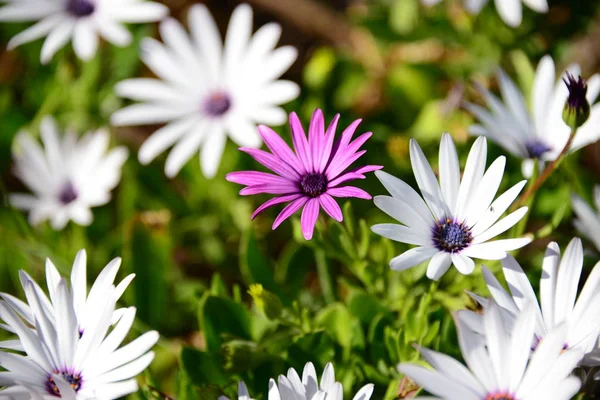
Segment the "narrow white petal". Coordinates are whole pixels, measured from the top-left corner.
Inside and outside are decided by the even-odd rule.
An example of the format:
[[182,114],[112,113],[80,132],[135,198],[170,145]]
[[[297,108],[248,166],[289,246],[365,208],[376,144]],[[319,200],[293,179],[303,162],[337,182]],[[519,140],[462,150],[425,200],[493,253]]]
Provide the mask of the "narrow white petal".
[[390,262],[390,266],[393,270],[400,271],[413,267],[420,264],[434,256],[438,251],[437,249],[426,247],[418,247],[409,250],[394,258]]

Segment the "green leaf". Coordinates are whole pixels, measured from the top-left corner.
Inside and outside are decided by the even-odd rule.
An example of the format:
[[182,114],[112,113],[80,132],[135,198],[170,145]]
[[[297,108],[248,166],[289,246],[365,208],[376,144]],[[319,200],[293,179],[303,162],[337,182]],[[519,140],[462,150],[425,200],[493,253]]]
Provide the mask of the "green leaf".
[[191,383],[197,386],[202,386],[208,384],[214,384],[223,386],[227,384],[227,377],[221,367],[222,361],[215,356],[190,347],[183,347],[180,355],[182,367]]
[[320,311],[316,317],[316,321],[317,325],[324,328],[326,332],[333,336],[342,347],[349,349],[353,347],[360,348],[364,348],[364,335],[358,319],[352,316],[346,307],[340,303],[334,303]]
[[269,261],[260,250],[253,232],[249,229],[244,236],[240,244],[240,269],[248,284],[259,283],[266,289],[278,295],[280,294],[280,286],[275,283],[273,273]]
[[201,305],[199,316],[200,325],[206,338],[207,348],[212,352],[219,350],[223,340],[224,335],[241,339],[250,339],[250,318],[247,311],[243,305],[226,298],[211,296],[206,296]]

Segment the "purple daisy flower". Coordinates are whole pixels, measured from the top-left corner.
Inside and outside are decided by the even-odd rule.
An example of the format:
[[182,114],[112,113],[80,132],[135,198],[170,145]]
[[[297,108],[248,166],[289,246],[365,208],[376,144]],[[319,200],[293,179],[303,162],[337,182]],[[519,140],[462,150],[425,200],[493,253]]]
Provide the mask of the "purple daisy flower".
[[240,195],[251,195],[265,193],[278,195],[258,207],[252,215],[252,220],[261,212],[277,204],[289,202],[274,221],[272,229],[276,229],[286,219],[303,207],[301,222],[303,235],[306,240],[311,240],[321,206],[329,216],[338,221],[343,221],[342,211],[333,197],[355,197],[370,200],[371,196],[363,190],[352,186],[339,186],[347,181],[365,178],[365,173],[381,169],[382,166],[371,165],[346,172],[344,171],[367,151],[359,149],[373,133],[365,133],[351,142],[352,137],[361,120],[357,120],[344,130],[340,139],[334,143],[339,114],[335,117],[325,132],[323,112],[318,108],[311,117],[308,139],[296,113],[291,113],[289,119],[295,151],[294,153],[281,137],[271,129],[262,125],[258,127],[258,132],[271,153],[257,149],[247,148],[239,148],[276,174],[254,171],[243,171],[230,173],[225,177],[229,181],[247,186],[240,191]]

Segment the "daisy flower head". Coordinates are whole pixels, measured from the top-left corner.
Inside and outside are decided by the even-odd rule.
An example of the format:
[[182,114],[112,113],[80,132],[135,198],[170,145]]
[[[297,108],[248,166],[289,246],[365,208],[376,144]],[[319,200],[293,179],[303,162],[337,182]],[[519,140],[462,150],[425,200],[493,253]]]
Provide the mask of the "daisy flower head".
[[189,14],[190,36],[174,18],[160,23],[160,32],[165,44],[149,38],[142,41],[141,59],[159,79],[138,78],[125,80],[115,87],[119,96],[142,102],[120,109],[110,119],[116,126],[166,124],[151,135],[141,147],[138,155],[141,163],[146,164],[173,145],[165,163],[165,174],[173,178],[200,148],[200,165],[205,176],[212,177],[216,174],[228,136],[239,146],[258,148],[262,143],[256,131],[256,124],[281,125],[286,121],[286,113],[278,106],[298,97],[300,87],[294,82],[278,79],[293,63],[298,55],[296,49],[290,46],[275,48],[281,34],[281,27],[275,23],[265,24],[252,36],[252,8],[244,3],[234,9],[223,45],[215,22],[204,5],[192,5]]
[[595,184],[594,191],[594,203],[595,209],[590,206],[585,200],[575,194],[572,194],[572,204],[574,212],[576,216],[574,223],[577,230],[582,233],[582,235],[593,243],[598,251],[600,251],[600,186]]
[[160,3],[140,0],[24,0],[20,1],[8,0],[0,0],[8,4],[0,9],[0,21],[9,22],[16,22],[37,21],[37,23],[12,38],[8,44],[8,48],[12,49],[22,44],[47,36],[43,45],[41,53],[41,61],[44,65],[49,62],[55,54],[71,40],[76,54],[80,59],[85,61],[91,59],[96,53],[100,36],[115,45],[123,47],[131,43],[132,35],[122,24],[127,23],[142,23],[160,20],[168,14],[168,8]]
[[[305,365],[301,379],[297,372],[291,367],[288,371],[287,376],[280,375],[277,384],[274,379],[270,380],[269,385],[268,400],[343,400],[343,387],[341,383],[335,381],[335,376],[334,369],[331,363],[327,363],[319,383],[314,365],[310,362]],[[370,400],[374,389],[374,384],[367,384],[360,389],[351,400]]]
[[379,224],[372,227],[373,232],[395,241],[417,246],[390,260],[390,268],[401,271],[428,261],[427,276],[436,281],[453,265],[463,274],[471,274],[476,266],[472,257],[490,260],[504,259],[509,251],[523,247],[530,242],[529,238],[490,240],[514,226],[527,213],[527,207],[523,207],[499,220],[525,185],[525,181],[518,183],[494,200],[501,183],[505,166],[505,157],[498,157],[486,171],[487,146],[485,138],[481,137],[476,140],[470,151],[462,178],[455,146],[451,136],[446,133],[442,136],[439,157],[439,184],[431,167],[415,139],[410,141],[410,157],[413,170],[421,195],[403,181],[382,171],[375,173],[391,196],[376,196],[374,200],[376,206],[402,224]]
[[[517,27],[521,25],[523,12],[523,3],[532,10],[539,13],[547,13],[549,9],[547,0],[495,0],[495,6],[503,21],[508,25],[512,27]],[[481,10],[490,0],[463,0],[465,6],[468,11],[473,14],[478,14]],[[443,0],[421,0],[422,4],[429,6],[435,5],[441,2]]]
[[[503,272],[509,287],[508,293],[487,267],[483,266],[483,275],[493,299],[499,306],[507,325],[511,326],[526,306],[533,305],[535,325],[532,347],[534,349],[546,338],[551,331],[563,324],[566,328],[566,333],[563,350],[576,350],[581,356],[593,350],[600,333],[600,262],[596,265],[587,279],[579,296],[577,294],[584,260],[582,244],[580,238],[573,238],[562,257],[560,249],[555,242],[550,243],[547,248],[542,267],[542,275],[540,281],[540,301],[538,301],[532,286],[526,274],[516,260],[510,256],[502,260]],[[484,334],[483,321],[479,314],[464,310],[464,318],[473,330]],[[486,311],[491,300],[472,295]]]
[[86,285],[86,253],[82,250],[77,254],[72,269],[70,283],[61,276],[50,260],[46,260],[46,275],[48,294],[25,272],[20,272],[21,281],[27,299],[26,303],[8,294],[1,293],[0,317],[4,322],[3,328],[17,335],[19,340],[1,342],[2,347],[18,351],[14,353],[0,352],[0,365],[6,370],[0,379],[2,386],[8,386],[0,394],[20,399],[29,394],[34,398],[49,399],[59,397],[76,400],[91,399],[115,399],[137,391],[136,376],[150,364],[155,355],[150,350],[158,340],[158,333],[153,331],[144,334],[128,344],[121,346],[133,323],[136,311],[134,307],[115,310],[116,303],[134,276],[129,276],[115,286],[114,282],[121,260],[117,258],[110,262],[101,272],[88,293]]
[[[514,155],[523,159],[523,173],[525,177],[531,177],[536,159],[541,162],[556,160],[569,140],[571,129],[563,119],[563,111],[572,91],[578,89],[577,85],[569,85],[570,77],[579,76],[581,67],[572,64],[562,75],[562,79],[557,80],[554,62],[550,56],[544,56],[538,65],[533,85],[531,113],[523,94],[514,82],[502,71],[498,71],[498,80],[502,96],[502,100],[491,93],[486,89],[478,85],[478,89],[490,110],[468,102],[464,107],[478,119],[479,123],[471,126],[469,131],[472,135],[488,137]],[[578,129],[569,151],[573,152],[600,139],[600,103],[591,107],[588,120]],[[600,91],[600,75],[596,74],[587,81],[587,93],[581,90],[577,91],[586,98],[588,104],[593,104]],[[574,79],[573,82],[581,82]]]
[[31,189],[32,194],[16,193],[9,196],[10,203],[16,208],[29,211],[29,221],[34,226],[49,219],[54,230],[62,230],[70,220],[80,225],[90,225],[93,219],[90,208],[106,204],[111,200],[110,192],[120,181],[121,169],[128,156],[126,147],[119,147],[108,151],[110,135],[108,131],[103,129],[88,133],[79,140],[73,132],[68,132],[61,138],[55,122],[51,117],[45,117],[42,121],[40,128],[43,147],[27,133],[19,133],[13,150],[14,174]]
[[498,305],[492,301],[484,315],[485,335],[479,335],[471,330],[457,318],[457,326],[459,344],[466,366],[449,356],[427,349],[420,349],[423,356],[433,369],[414,364],[400,364],[397,369],[440,400],[569,400],[576,394],[582,384],[578,378],[570,375],[582,355],[575,352],[561,352],[566,332],[563,326],[553,330],[530,356],[531,337],[533,336],[535,321],[533,307],[527,307],[518,316],[512,330],[507,330]]
[[371,199],[370,195],[363,190],[352,186],[339,186],[351,180],[365,179],[365,173],[381,169],[381,166],[370,165],[346,171],[348,167],[367,152],[359,149],[372,135],[371,131],[351,140],[361,120],[357,120],[344,130],[340,138],[335,142],[335,137],[339,114],[335,116],[326,130],[322,110],[317,109],[312,116],[307,137],[296,113],[292,112],[289,116],[294,152],[275,131],[265,126],[259,126],[258,131],[271,153],[262,150],[244,147],[239,149],[250,155],[257,161],[276,174],[254,171],[243,171],[230,173],[225,177],[229,181],[247,186],[240,191],[240,195],[251,195],[263,193],[278,195],[257,208],[253,214],[252,219],[265,210],[277,204],[289,202],[273,222],[272,230],[276,229],[281,223],[301,208],[303,208],[301,219],[302,232],[305,239],[310,241],[321,208],[332,218],[338,221],[343,221],[343,213],[333,197]]

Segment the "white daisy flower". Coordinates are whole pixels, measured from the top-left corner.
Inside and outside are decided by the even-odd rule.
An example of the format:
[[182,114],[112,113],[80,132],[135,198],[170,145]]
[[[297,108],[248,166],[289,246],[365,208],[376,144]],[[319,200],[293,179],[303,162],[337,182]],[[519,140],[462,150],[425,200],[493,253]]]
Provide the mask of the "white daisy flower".
[[595,211],[600,209],[600,186],[596,185],[594,188],[594,203],[596,210],[589,205],[580,197],[574,194],[572,196],[572,204],[576,217],[574,224],[577,230],[581,232],[585,237],[593,243],[598,251],[600,251],[600,211]]
[[[562,79],[557,82],[553,59],[549,56],[545,56],[538,65],[533,87],[532,100],[532,112],[530,112],[523,95],[514,82],[501,69],[498,74],[498,81],[504,102],[484,88],[478,87],[490,110],[474,104],[466,103],[465,107],[479,120],[479,124],[471,126],[469,130],[472,135],[488,137],[514,155],[523,159],[523,173],[525,177],[531,177],[534,165],[534,160],[551,161],[558,157],[569,140],[571,130],[563,120],[562,114],[569,92],[565,83],[568,79],[567,73],[577,77],[580,73],[580,66],[572,65],[561,75]],[[589,119],[578,130],[570,149],[571,153],[600,139],[600,103],[592,107]],[[587,82],[587,100],[592,105],[600,92],[600,75],[595,74]]]
[[[506,24],[512,27],[517,27],[521,25],[522,19],[523,9],[522,5],[524,4],[534,11],[540,13],[546,13],[549,9],[547,0],[495,0],[495,5],[500,16]],[[490,0],[464,0],[465,6],[470,13],[474,14],[478,14],[481,10],[488,2]],[[422,3],[427,6],[432,6],[441,2],[443,0],[421,0]]]
[[501,183],[505,166],[505,157],[498,157],[486,171],[487,146],[485,138],[481,137],[476,140],[469,154],[462,179],[456,149],[450,134],[444,133],[441,142],[439,160],[440,184],[416,140],[410,140],[410,156],[414,174],[423,197],[403,181],[381,171],[374,172],[392,196],[377,196],[374,200],[376,206],[402,224],[379,224],[371,227],[375,233],[396,241],[419,246],[403,253],[390,261],[390,268],[401,271],[430,260],[426,275],[431,279],[438,280],[452,264],[463,274],[471,274],[476,266],[472,257],[493,260],[505,258],[508,252],[522,247],[531,242],[529,238],[508,239],[488,241],[512,227],[525,215],[528,207],[522,207],[499,221],[500,216],[506,211],[525,185],[525,181],[520,182],[493,201]]
[[110,137],[108,131],[102,129],[86,135],[79,141],[73,132],[68,132],[60,139],[54,119],[47,117],[42,120],[40,129],[43,144],[43,148],[27,133],[18,134],[13,152],[13,157],[15,164],[14,172],[31,190],[33,194],[16,193],[9,196],[10,203],[16,208],[29,211],[29,221],[34,226],[49,219],[54,230],[60,230],[71,220],[80,225],[88,225],[94,220],[90,208],[106,204],[111,200],[110,191],[120,182],[121,168],[128,156],[126,147],[119,147],[107,152]]
[[[583,265],[583,248],[580,238],[575,238],[569,244],[562,259],[560,249],[555,242],[550,243],[547,248],[542,268],[542,275],[540,281],[540,300],[539,304],[532,286],[524,271],[513,257],[509,256],[502,261],[504,275],[508,284],[510,293],[506,291],[488,268],[482,267],[485,280],[494,300],[501,308],[507,326],[512,327],[518,316],[528,304],[534,304],[535,333],[532,344],[533,349],[547,337],[549,333],[560,325],[565,325],[567,330],[563,350],[575,350],[583,355],[593,350],[600,332],[600,263],[596,264],[577,299],[577,293]],[[458,314],[475,331],[485,334],[484,323],[479,314],[468,311],[462,311]],[[488,308],[490,300],[471,294],[484,308]]]
[[[325,368],[319,385],[316,372],[313,364],[309,362],[305,365],[301,379],[296,371],[292,368],[288,369],[287,377],[283,375],[279,376],[277,385],[274,379],[270,379],[269,386],[268,400],[343,400],[343,388],[341,383],[335,381],[334,369],[331,363],[328,363]],[[367,384],[360,389],[353,398],[353,400],[368,400],[371,398],[374,388],[373,384]]]
[[73,48],[77,56],[83,60],[89,60],[95,55],[98,45],[98,37],[101,36],[113,44],[122,47],[126,46],[132,42],[132,35],[122,24],[127,23],[142,23],[160,20],[167,15],[169,11],[167,7],[155,2],[146,2],[138,0],[0,0],[8,4],[0,9],[0,21],[18,22],[29,21],[37,21],[37,23],[12,38],[8,44],[8,48],[12,49],[22,44],[47,36],[42,48],[41,61],[44,65],[49,62],[57,51],[66,45],[68,41],[72,40]]
[[138,78],[125,80],[116,86],[116,91],[120,96],[144,102],[129,106],[113,114],[111,121],[116,126],[132,125],[167,124],[152,135],[140,148],[138,160],[145,165],[170,147],[174,146],[166,161],[165,172],[168,177],[175,176],[196,151],[200,150],[200,161],[203,173],[208,177],[213,177],[218,169],[228,135],[238,146],[258,148],[262,143],[255,124],[280,125],[286,121],[286,113],[278,106],[298,97],[299,86],[292,82],[278,79],[295,61],[298,52],[293,47],[287,46],[275,49],[281,33],[281,27],[274,23],[265,24],[252,36],[252,8],[242,3],[233,12],[223,47],[216,24],[205,5],[194,5],[189,12],[190,37],[177,20],[169,19],[159,25],[164,44],[149,38],[142,42],[141,58],[159,79]]
[[398,370],[413,380],[427,391],[436,396],[434,399],[455,400],[568,400],[579,391],[581,384],[580,379],[569,375],[576,366],[581,355],[574,352],[561,353],[566,331],[563,327],[551,332],[542,342],[530,358],[530,348],[535,322],[533,307],[527,307],[518,317],[512,330],[508,332],[504,324],[499,307],[492,302],[484,315],[485,335],[480,335],[472,331],[458,319],[457,326],[460,347],[467,366],[446,355],[426,349],[421,349],[422,354],[433,369],[411,364],[399,364]]
[[[249,395],[248,390],[244,382],[239,382],[238,387],[238,400],[252,400]],[[226,396],[221,396],[217,399],[220,400],[229,400]]]
[[16,398],[42,398],[49,399],[59,397],[78,400],[89,399],[114,399],[137,391],[136,376],[150,364],[155,355],[150,350],[158,340],[158,332],[152,331],[144,334],[125,346],[120,347],[133,323],[136,311],[134,307],[114,311],[116,303],[134,276],[128,276],[115,287],[114,281],[121,262],[119,258],[113,260],[103,269],[87,294],[86,281],[86,255],[83,250],[78,253],[73,266],[70,284],[61,276],[49,259],[46,263],[46,275],[49,297],[42,290],[23,270],[20,275],[27,300],[27,304],[10,295],[1,293],[0,317],[4,322],[3,328],[18,335],[19,341],[2,342],[2,347],[18,350],[26,354],[0,352],[0,364],[6,371],[0,374],[0,385],[10,387],[0,392],[0,394]]

